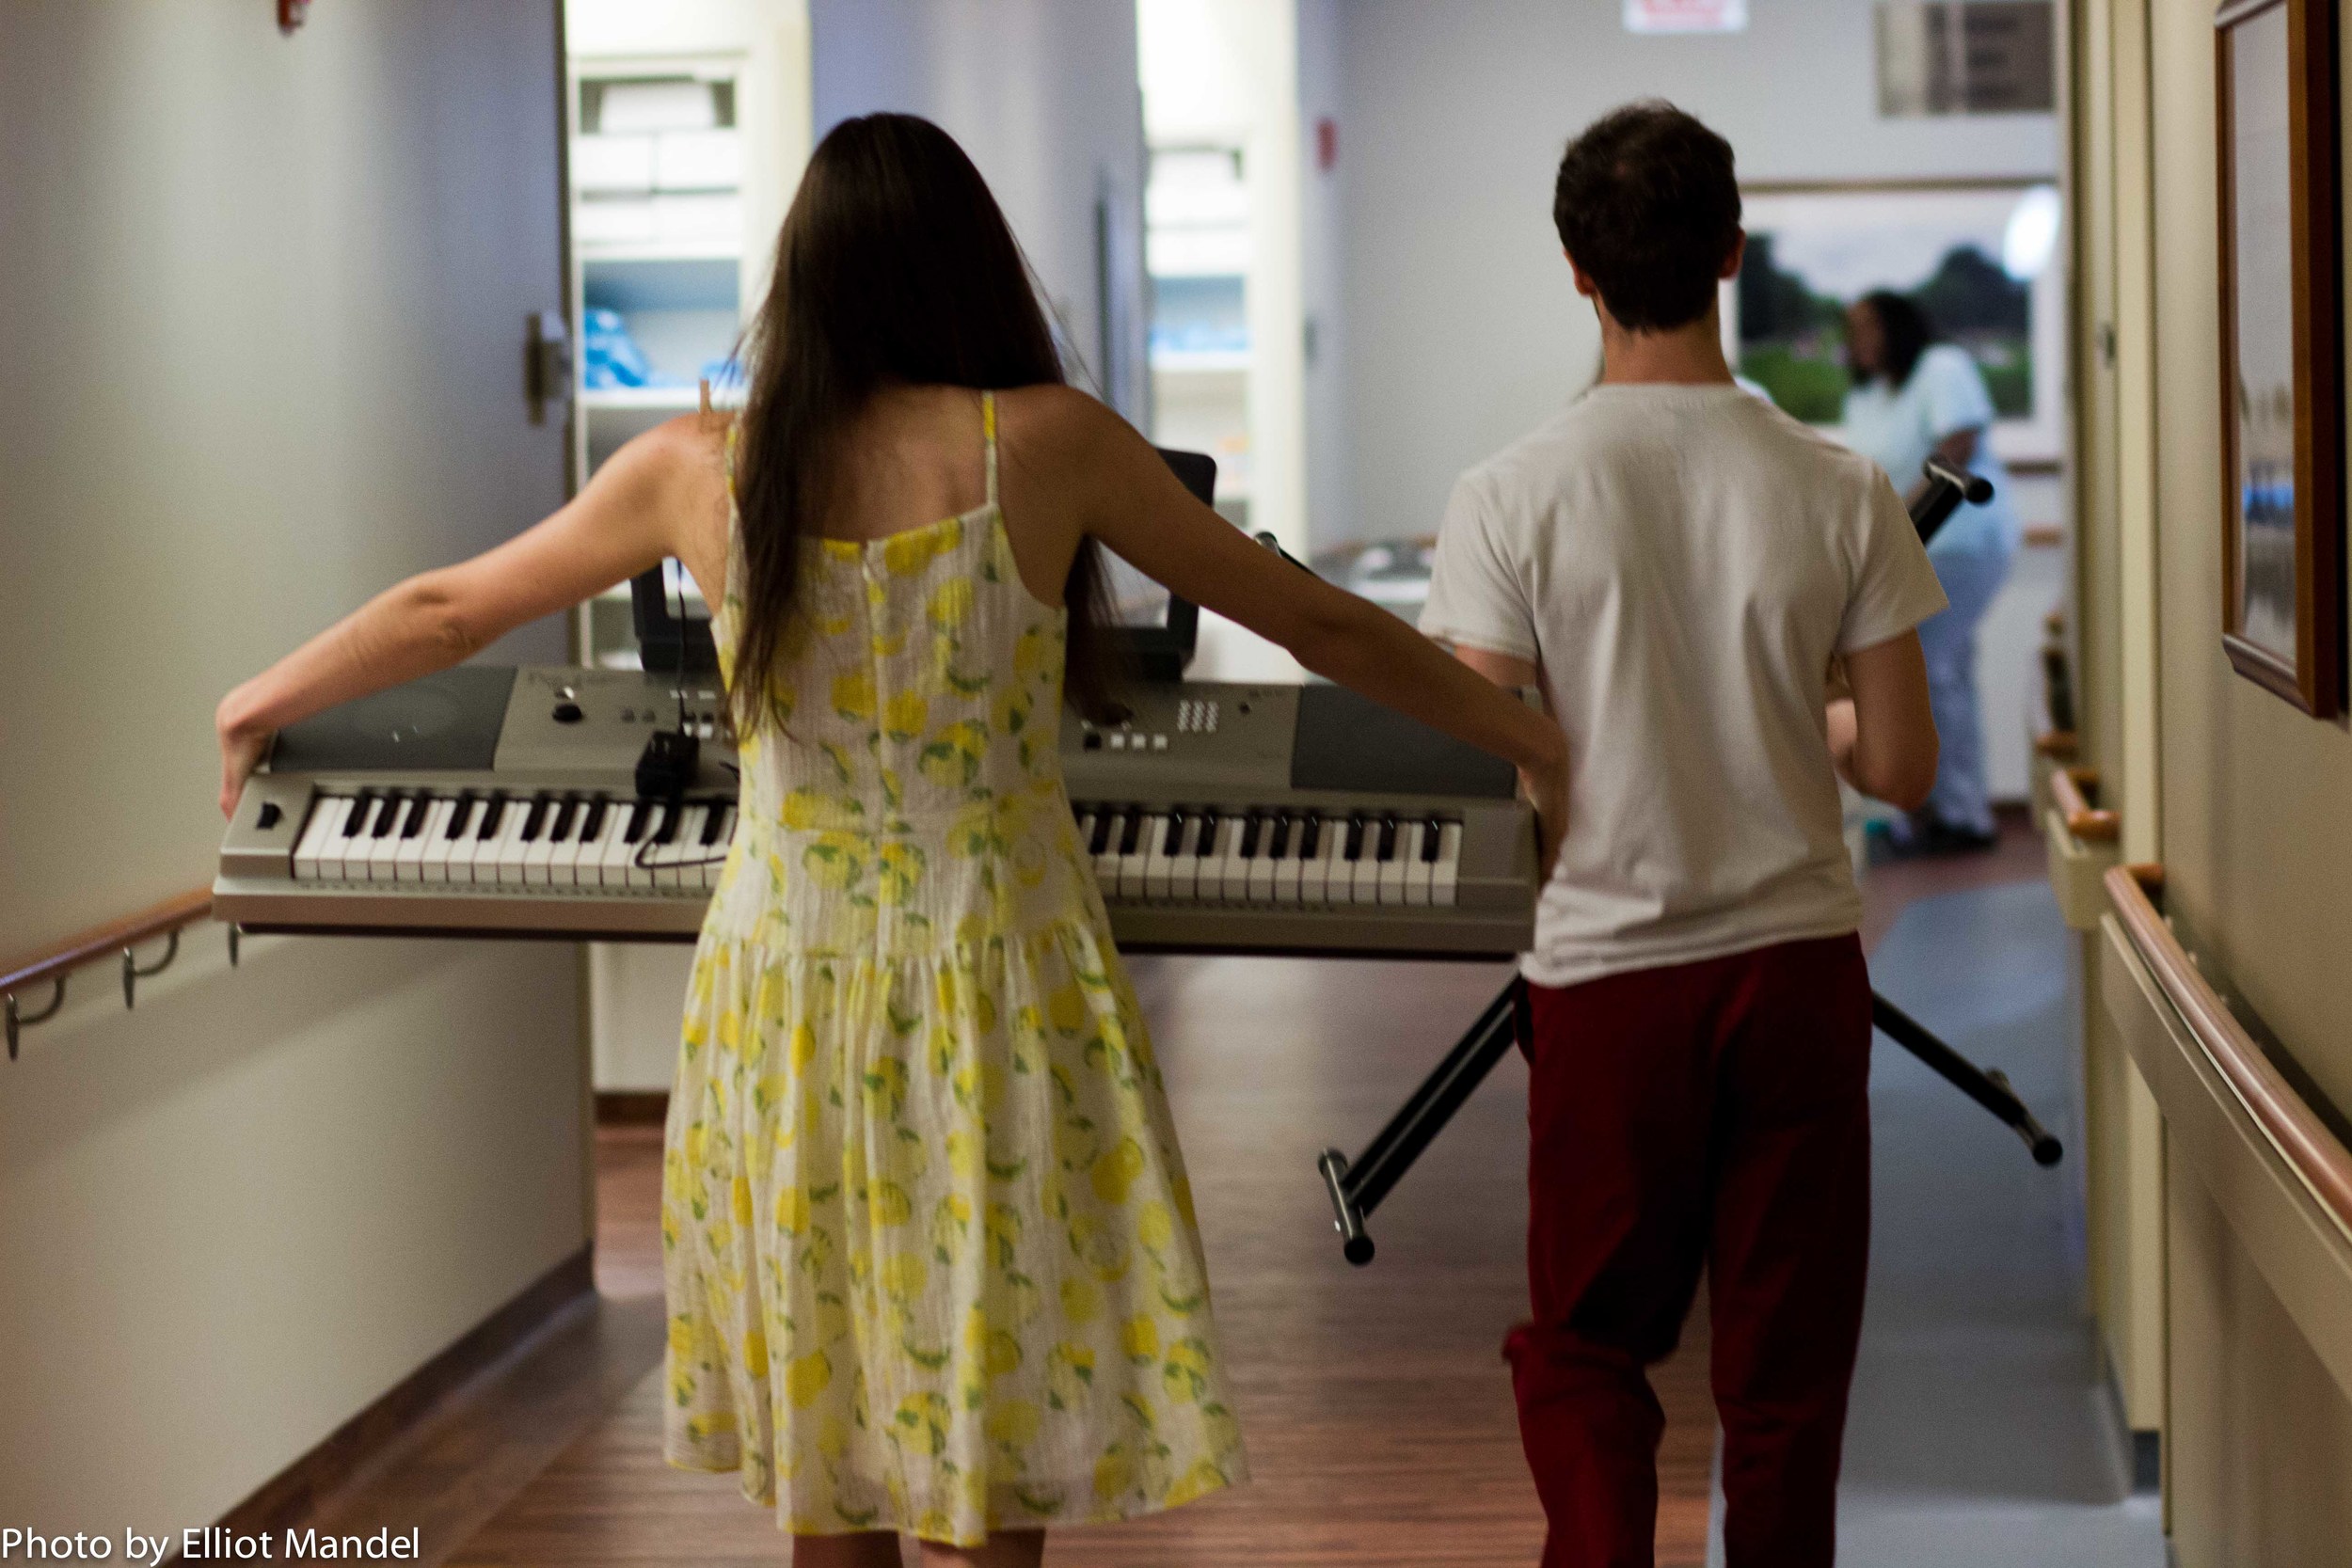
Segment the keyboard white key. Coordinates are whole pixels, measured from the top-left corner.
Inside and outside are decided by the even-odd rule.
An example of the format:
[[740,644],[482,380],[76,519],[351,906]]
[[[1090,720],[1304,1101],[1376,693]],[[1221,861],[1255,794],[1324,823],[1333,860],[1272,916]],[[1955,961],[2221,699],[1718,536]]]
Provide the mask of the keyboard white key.
[[526,861],[531,845],[524,837],[526,827],[530,825],[534,802],[529,796],[508,799],[501,825],[485,857],[478,858],[476,882],[517,888],[524,884]]
[[[1242,903],[1247,901],[1248,862],[1242,857],[1242,846],[1248,826],[1245,818],[1237,816],[1221,818],[1215,891],[1210,893],[1204,884],[1203,898],[1209,901],[1222,903]],[[1207,881],[1207,869],[1204,865],[1203,881]]]
[[1189,818],[1180,814],[1171,814],[1156,819],[1157,825],[1147,845],[1142,898],[1151,902],[1165,902],[1171,896],[1173,871],[1172,849],[1180,847]]
[[1245,843],[1253,851],[1246,856],[1247,900],[1254,905],[1272,902],[1275,866],[1271,847],[1277,821],[1272,816],[1261,816],[1251,819],[1245,829]]
[[542,795],[533,804],[531,816],[535,816],[536,821],[528,824],[527,832],[532,830],[522,857],[522,880],[527,886],[543,887],[549,883],[549,867],[555,846],[555,831],[564,809],[561,798]]
[[[1377,903],[1380,864],[1377,857],[1379,839],[1379,818],[1373,816],[1360,817],[1360,834],[1356,857],[1348,864],[1350,885],[1346,901],[1354,904],[1370,905]],[[1352,837],[1356,824],[1351,822]]]
[[1110,896],[1117,886],[1118,854],[1128,814],[1123,808],[1104,808],[1093,823],[1089,842],[1090,846],[1099,846],[1093,852],[1093,864],[1098,886],[1105,897]]
[[631,890],[651,891],[657,886],[656,861],[664,847],[657,842],[672,810],[667,803],[656,803],[647,806],[644,831],[626,860],[625,885]]
[[472,822],[461,841],[452,849],[450,872],[452,882],[485,885],[495,882],[495,864],[498,848],[518,808],[503,795],[495,794],[485,797],[473,815]]
[[[1165,815],[1138,812],[1130,816],[1117,849],[1116,879],[1116,896],[1123,900],[1140,899],[1143,895],[1151,847],[1166,831]],[[1105,893],[1109,896],[1111,887],[1106,884]]]
[[298,840],[293,862],[293,874],[296,880],[312,881],[325,879],[322,875],[322,855],[330,838],[339,838],[342,822],[350,808],[349,798],[321,797],[314,803],[310,816]]
[[1278,855],[1274,864],[1272,900],[1279,905],[1295,906],[1301,902],[1304,861],[1303,848],[1307,827],[1305,816],[1293,816],[1278,825]]
[[722,879],[729,858],[738,824],[739,812],[736,804],[730,802],[723,809],[723,821],[714,843],[706,849],[706,863],[703,868],[704,887],[714,891]]
[[1463,827],[1457,822],[1446,822],[1442,829],[1438,859],[1432,868],[1431,903],[1442,907],[1453,907],[1456,901]]
[[1218,818],[1206,813],[1197,815],[1188,822],[1181,851],[1171,867],[1170,898],[1187,902],[1212,896],[1216,872],[1214,858],[1219,832]]
[[366,832],[368,835],[359,876],[371,882],[394,882],[398,855],[403,844],[398,829],[407,802],[405,796],[389,796],[381,799]]
[[1308,906],[1321,906],[1328,901],[1330,872],[1343,837],[1343,824],[1336,818],[1321,817],[1313,828],[1311,851],[1302,862],[1299,895],[1301,903]]
[[405,804],[395,825],[394,832],[400,843],[394,857],[395,880],[405,883],[414,883],[422,881],[422,857],[428,842],[425,836],[425,824],[430,818],[436,804],[429,797],[419,795]]
[[458,796],[437,800],[428,816],[424,832],[426,841],[421,861],[421,879],[428,884],[445,884],[449,879],[449,859],[455,843],[449,833],[459,811],[469,802]]
[[[685,885],[689,877],[689,863],[698,860],[704,852],[699,842],[709,808],[697,802],[683,805],[679,815],[679,827],[656,858],[657,864],[656,886],[672,890]],[[693,883],[699,884],[699,876],[693,876]]]
[[1407,824],[1392,817],[1384,817],[1379,826],[1379,847],[1385,857],[1379,861],[1377,902],[1383,905],[1401,906],[1406,902]]
[[578,887],[578,869],[582,851],[589,847],[588,826],[596,815],[597,800],[586,796],[576,802],[563,837],[550,853],[548,863],[549,885],[559,889],[572,889]]
[[1441,838],[1441,827],[1424,820],[1418,820],[1409,824],[1409,837],[1403,851],[1406,856],[1404,901],[1407,906],[1425,906],[1429,904],[1435,854]]

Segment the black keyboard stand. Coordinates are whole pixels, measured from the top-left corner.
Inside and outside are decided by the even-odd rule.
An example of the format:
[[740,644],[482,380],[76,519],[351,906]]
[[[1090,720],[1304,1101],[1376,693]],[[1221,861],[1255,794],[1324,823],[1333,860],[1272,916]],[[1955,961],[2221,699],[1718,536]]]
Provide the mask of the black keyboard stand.
[[[1347,1261],[1359,1267],[1372,1261],[1376,1249],[1364,1226],[1372,1213],[1522,1034],[1526,999],[1525,980],[1515,977],[1353,1162],[1336,1148],[1324,1149],[1317,1162]],[[1891,1003],[1872,993],[1873,1025],[2012,1130],[2026,1146],[2037,1164],[2053,1167],[2063,1158],[2062,1143],[2041,1125],[2000,1071],[1979,1068]]]
[[[1526,983],[1516,975],[1353,1163],[1336,1148],[1324,1149],[1317,1162],[1347,1260],[1358,1267],[1370,1263],[1376,1249],[1364,1226],[1371,1214],[1505,1053],[1526,1033]],[[1904,1012],[1873,992],[1873,1025],[2016,1132],[2040,1166],[2054,1166],[2062,1159],[2062,1144],[2039,1123],[2002,1073],[1970,1062]],[[1992,485],[1980,477],[1960,473],[1931,459],[1923,469],[1927,484],[1911,512],[1923,542],[1932,537],[1963,501],[1979,504],[1992,498]],[[1279,551],[1270,534],[1259,540]]]

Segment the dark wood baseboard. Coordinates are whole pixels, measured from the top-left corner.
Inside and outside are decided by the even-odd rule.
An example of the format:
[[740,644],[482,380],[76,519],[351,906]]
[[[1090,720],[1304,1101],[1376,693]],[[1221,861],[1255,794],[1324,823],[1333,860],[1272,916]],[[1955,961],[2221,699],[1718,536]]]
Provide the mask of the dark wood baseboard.
[[660,1126],[666,1121],[669,1096],[666,1091],[597,1091],[596,1095],[596,1119],[598,1126]]
[[411,1429],[438,1399],[472,1377],[574,1302],[596,1292],[593,1245],[585,1243],[345,1423],[217,1520],[219,1527],[246,1535],[303,1527],[326,1498],[392,1442]]

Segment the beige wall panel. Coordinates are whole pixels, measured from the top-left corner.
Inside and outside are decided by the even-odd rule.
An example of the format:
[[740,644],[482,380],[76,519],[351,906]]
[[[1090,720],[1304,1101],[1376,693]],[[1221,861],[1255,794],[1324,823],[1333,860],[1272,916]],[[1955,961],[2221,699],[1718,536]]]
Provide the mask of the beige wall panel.
[[0,1518],[52,1530],[180,1528],[211,1520],[582,1244],[587,1232],[569,947],[261,938],[230,971],[220,932],[203,927],[167,977],[145,984],[137,1011],[125,1013],[104,970],[89,976],[69,1015],[26,1036],[26,1053],[0,1080]]
[[[531,424],[522,388],[525,314],[561,307],[556,8],[551,0],[333,0],[288,40],[265,2],[0,6],[0,958],[209,880],[218,832],[211,710],[225,689],[400,576],[503,539],[563,500],[563,428]],[[577,964],[570,947],[258,942],[233,974],[209,928],[126,1015],[104,967],[78,978],[69,1013],[26,1034],[25,1057],[0,1075],[0,1518],[49,1529],[179,1528],[213,1518],[585,1241]],[[553,625],[518,636],[515,653],[560,654]]]
[[2174,1547],[2181,1568],[2309,1568],[2344,1561],[2352,1534],[2352,1402],[2322,1365],[2242,1248],[2192,1163],[2175,1156],[2170,1184],[2172,1416],[2169,1466]]
[[2316,721],[2231,671],[2220,647],[2219,439],[2213,8],[2206,0],[2160,0],[2153,15],[2159,401],[2155,478],[2163,508],[2160,543],[2163,842],[2169,901],[2217,950],[2230,976],[2337,1108],[2352,1108],[2352,995],[2343,985],[2352,937],[2352,735],[2340,723]]
[[[211,710],[230,686],[406,573],[487,547],[564,501],[562,430],[529,423],[522,385],[526,313],[561,308],[552,5],[339,1],[281,40],[268,5],[112,3],[0,7],[0,331],[9,372],[0,382],[0,657],[7,691],[0,759],[0,954],[14,954],[209,878],[218,833]],[[516,642],[537,657],[561,657],[561,627],[551,621]]]

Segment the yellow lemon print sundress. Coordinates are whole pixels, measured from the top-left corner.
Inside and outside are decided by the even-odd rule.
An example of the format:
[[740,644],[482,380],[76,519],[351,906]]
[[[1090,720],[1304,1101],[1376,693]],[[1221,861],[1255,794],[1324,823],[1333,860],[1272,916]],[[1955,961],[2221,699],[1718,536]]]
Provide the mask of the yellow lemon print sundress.
[[[994,402],[981,397],[988,500],[977,511],[867,543],[807,538],[797,613],[771,692],[778,720],[740,745],[740,821],[696,952],[666,1133],[662,1216],[668,1305],[666,1453],[680,1467],[731,1472],[794,1533],[894,1530],[968,1546],[993,1531],[1123,1518],[1175,1505],[1245,1478],[1245,1462],[1218,1361],[1193,1208],[1153,1054],[1072,821],[1057,750],[1066,613],[1034,599],[1019,578],[997,504]],[[728,677],[742,600],[739,537],[714,629]]]

